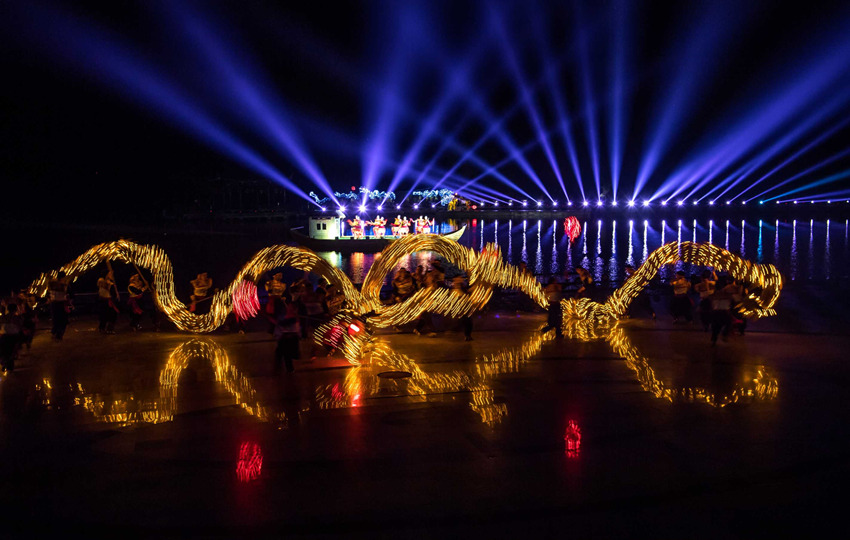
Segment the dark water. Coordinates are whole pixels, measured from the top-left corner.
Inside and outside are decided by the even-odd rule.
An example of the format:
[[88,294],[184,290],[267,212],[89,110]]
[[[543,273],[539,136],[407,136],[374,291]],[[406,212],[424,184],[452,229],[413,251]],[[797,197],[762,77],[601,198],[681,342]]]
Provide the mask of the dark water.
[[[462,244],[477,250],[487,243],[498,243],[504,257],[513,264],[526,263],[530,271],[541,276],[563,273],[565,269],[581,266],[589,270],[597,282],[620,282],[626,265],[640,265],[653,250],[670,241],[711,242],[753,262],[774,264],[790,283],[800,280],[816,281],[843,280],[850,277],[850,251],[848,241],[848,220],[786,220],[735,219],[731,220],[677,219],[655,220],[595,220],[582,222],[582,234],[571,245],[564,229],[562,220],[514,220],[451,222],[438,223],[441,232],[448,232],[466,223],[468,230],[461,240]],[[362,281],[375,258],[374,254],[355,253],[351,254],[323,253],[322,255],[342,269],[356,282]],[[431,257],[429,253],[414,253],[403,264],[412,269],[419,264],[427,265]],[[667,277],[678,269],[690,270],[689,265],[679,263],[674,267],[663,268],[661,278]]]

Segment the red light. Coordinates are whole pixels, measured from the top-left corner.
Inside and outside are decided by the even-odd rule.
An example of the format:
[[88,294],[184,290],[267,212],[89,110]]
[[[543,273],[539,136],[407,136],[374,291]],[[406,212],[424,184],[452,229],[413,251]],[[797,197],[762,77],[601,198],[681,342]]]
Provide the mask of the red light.
[[258,444],[247,442],[241,444],[236,470],[239,481],[244,482],[248,482],[258,479],[261,473],[263,458],[262,452]]
[[570,239],[571,244],[577,239],[581,232],[581,224],[575,216],[571,216],[566,218],[564,222],[564,227],[565,233]]
[[581,431],[577,423],[573,420],[569,420],[564,439],[565,441],[565,450],[568,458],[577,458],[580,452],[581,438]]

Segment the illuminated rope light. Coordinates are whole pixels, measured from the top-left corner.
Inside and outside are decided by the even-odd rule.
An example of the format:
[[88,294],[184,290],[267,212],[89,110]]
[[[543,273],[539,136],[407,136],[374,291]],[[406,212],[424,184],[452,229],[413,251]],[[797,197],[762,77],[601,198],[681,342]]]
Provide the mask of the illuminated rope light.
[[647,357],[639,352],[629,339],[621,326],[617,322],[611,327],[596,326],[587,321],[567,320],[562,328],[567,337],[583,341],[593,341],[604,340],[608,342],[616,354],[624,358],[626,364],[635,374],[643,389],[655,397],[670,402],[704,403],[716,407],[723,407],[731,403],[747,400],[762,401],[774,399],[778,394],[778,382],[764,366],[757,366],[755,375],[745,375],[743,380],[738,382],[736,387],[728,394],[718,395],[700,387],[691,387],[671,388],[660,381],[656,376]]
[[769,264],[758,265],[743,259],[724,249],[712,244],[686,241],[668,243],[653,251],[637,271],[602,304],[584,298],[562,300],[564,318],[591,321],[596,324],[610,325],[625,314],[629,305],[648,284],[662,266],[680,261],[700,266],[710,267],[726,272],[735,279],[751,284],[757,292],[751,292],[738,306],[744,317],[757,318],[775,315],[774,306],[779,297],[783,283],[782,276],[774,266]]
[[215,374],[215,380],[222,385],[238,405],[249,414],[263,421],[276,422],[285,426],[288,420],[283,412],[275,413],[260,404],[250,379],[243,375],[231,364],[224,348],[211,340],[195,338],[181,344],[172,351],[159,376],[159,399],[137,400],[132,392],[110,400],[96,394],[87,393],[80,382],[72,389],[75,394],[74,403],[92,414],[97,421],[122,425],[131,425],[147,423],[159,423],[171,421],[176,410],[179,376],[193,358],[201,358],[211,361]]
[[[59,269],[73,280],[92,269],[102,262],[117,261],[147,269],[153,276],[154,297],[158,307],[179,329],[197,333],[210,332],[223,325],[232,308],[234,297],[240,290],[244,292],[243,280],[256,281],[270,270],[287,266],[323,277],[340,288],[347,299],[357,300],[360,295],[347,277],[338,269],[308,249],[283,245],[267,247],[257,253],[240,271],[228,287],[213,295],[209,313],[200,315],[190,312],[184,303],[179,301],[174,292],[173,270],[170,260],[162,249],[153,245],[141,245],[125,240],[120,240],[94,246],[74,260]],[[57,270],[40,276],[30,285],[28,292],[41,299],[46,295],[48,282],[59,274]]]
[[[209,314],[198,315],[190,312],[175,297],[171,262],[160,247],[135,244],[125,240],[97,245],[60,269],[73,279],[93,268],[102,261],[117,260],[149,269],[154,277],[155,298],[159,307],[178,328],[194,332],[209,332],[221,326],[232,309],[246,315],[257,313],[256,287],[251,284],[270,270],[287,266],[319,275],[338,286],[345,299],[341,312],[331,321],[320,326],[313,335],[317,341],[341,350],[350,363],[359,365],[362,348],[371,338],[371,329],[401,325],[412,322],[427,312],[452,317],[468,316],[484,307],[492,296],[494,287],[519,289],[543,309],[549,307],[542,286],[533,275],[505,262],[497,244],[489,243],[478,253],[440,235],[422,234],[402,238],[392,243],[376,258],[359,292],[341,271],[308,249],[283,245],[271,246],[260,251],[244,266],[226,289],[214,294]],[[680,261],[728,272],[734,278],[751,284],[754,290],[738,306],[744,317],[757,318],[772,315],[783,284],[782,277],[774,266],[753,264],[717,246],[686,241],[668,243],[655,250],[634,274],[602,304],[585,299],[562,299],[564,320],[579,320],[589,324],[580,331],[592,335],[594,325],[610,326],[626,313],[628,306],[664,265]],[[436,252],[469,276],[469,289],[467,293],[439,287],[421,289],[402,303],[386,306],[380,302],[380,291],[389,274],[412,253],[422,251]],[[29,292],[38,298],[46,296],[48,280],[57,275],[55,271],[41,276],[30,285]],[[359,332],[349,331],[355,318],[364,321]]]

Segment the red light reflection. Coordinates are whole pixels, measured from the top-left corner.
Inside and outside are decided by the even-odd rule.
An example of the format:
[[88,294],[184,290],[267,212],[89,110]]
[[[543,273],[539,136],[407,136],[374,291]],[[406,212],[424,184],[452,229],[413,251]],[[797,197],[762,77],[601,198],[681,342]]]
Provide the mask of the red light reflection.
[[564,439],[565,441],[565,451],[568,458],[576,458],[579,456],[581,441],[581,430],[577,423],[573,420],[569,420]]
[[258,444],[250,442],[243,442],[240,447],[239,456],[237,463],[236,471],[239,481],[244,482],[249,482],[258,479],[261,473],[263,458],[262,451]]

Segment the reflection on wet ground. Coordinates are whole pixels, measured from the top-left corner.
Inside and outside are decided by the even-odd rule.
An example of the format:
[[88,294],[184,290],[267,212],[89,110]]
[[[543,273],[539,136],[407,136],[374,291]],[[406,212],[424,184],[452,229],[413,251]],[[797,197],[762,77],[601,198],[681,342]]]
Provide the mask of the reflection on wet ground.
[[[832,468],[841,456],[850,455],[850,442],[840,429],[850,417],[841,381],[850,379],[841,357],[850,342],[844,337],[822,338],[754,331],[712,349],[704,332],[637,319],[627,320],[604,333],[576,324],[563,339],[539,332],[545,314],[502,312],[475,317],[474,342],[464,342],[462,334],[448,331],[433,339],[406,334],[378,333],[363,366],[352,366],[341,357],[298,360],[294,375],[272,375],[273,340],[264,333],[222,334],[201,338],[174,334],[127,334],[105,337],[85,330],[70,335],[64,344],[37,339],[33,351],[13,374],[0,382],[0,434],[3,439],[1,469],[9,481],[5,502],[37,508],[38,493],[48,492],[49,519],[70,523],[102,523],[94,508],[110,507],[126,526],[154,522],[164,527],[204,520],[222,533],[279,531],[282,524],[308,536],[318,530],[365,535],[406,524],[384,522],[387,510],[410,520],[418,515],[443,516],[443,526],[464,525],[469,515],[478,528],[494,508],[513,517],[482,528],[517,532],[527,520],[578,520],[579,531],[591,531],[579,510],[592,503],[603,516],[623,515],[625,501],[643,500],[641,509],[667,524],[654,532],[676,531],[664,517],[683,509],[682,519],[706,524],[705,504],[720,497],[736,505],[775,496],[795,502],[802,492],[818,499],[823,489],[787,470],[824,471],[829,486],[848,475]],[[65,486],[76,485],[84,477],[94,488],[67,501]],[[738,531],[742,523],[724,518],[705,530]],[[620,532],[616,520],[606,520],[605,532]],[[766,478],[771,490],[761,491],[753,477]],[[366,522],[368,527],[349,531],[349,524]],[[123,485],[120,497],[109,496],[118,484]]]
[[[478,352],[473,348],[466,351],[467,358],[444,357],[421,353],[414,357],[397,351],[394,342],[411,340],[409,335],[378,334],[363,359],[364,365],[329,371],[330,382],[318,385],[311,396],[299,399],[299,416],[318,410],[362,407],[389,398],[432,397],[447,394],[466,394],[469,408],[488,426],[495,426],[508,414],[508,404],[496,397],[493,385],[504,374],[519,374],[528,363],[536,360],[545,344],[554,343],[570,352],[578,343],[603,342],[609,345],[613,354],[621,359],[645,392],[671,403],[700,403],[715,407],[744,402],[776,399],[780,384],[766,365],[749,363],[745,358],[713,364],[709,374],[699,371],[677,375],[674,380],[664,380],[652,366],[666,363],[641,352],[630,339],[628,324],[619,324],[601,334],[590,326],[574,322],[567,326],[566,339],[556,340],[553,332],[539,333],[539,316],[528,315],[520,333],[512,336],[520,342]],[[139,424],[154,424],[172,421],[179,408],[181,377],[191,364],[200,369],[211,368],[216,384],[229,395],[229,401],[256,419],[284,428],[288,425],[287,415],[280,407],[280,397],[272,387],[268,396],[254,388],[255,377],[244,375],[231,361],[226,347],[211,337],[192,337],[172,348],[156,377],[136,373],[132,381],[118,373],[112,374],[122,382],[112,387],[103,380],[101,372],[84,370],[72,375],[75,381],[56,384],[47,373],[34,384],[34,392],[44,409],[51,409],[57,401],[85,410],[96,422],[124,427]]]

